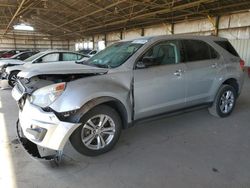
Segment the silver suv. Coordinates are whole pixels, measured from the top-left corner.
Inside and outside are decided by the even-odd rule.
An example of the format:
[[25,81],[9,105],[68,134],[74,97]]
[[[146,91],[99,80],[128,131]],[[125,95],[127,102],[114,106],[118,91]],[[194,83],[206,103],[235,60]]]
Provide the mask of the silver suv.
[[27,69],[18,74],[19,78],[18,83],[13,89],[12,94],[19,106],[19,124],[18,132],[21,139],[28,145],[43,147],[58,151],[62,151],[67,140],[69,139],[74,148],[82,154],[92,156],[99,155],[112,149],[118,140],[122,129],[129,127],[136,121],[161,114],[203,105],[207,106],[211,114],[220,117],[229,116],[233,110],[243,84],[243,69],[244,63],[231,45],[226,39],[210,36],[171,35],[167,36],[146,37],[133,40],[117,42],[86,61],[76,63],[83,67],[78,70],[69,69],[62,71],[46,72],[46,65],[41,65],[37,71]]

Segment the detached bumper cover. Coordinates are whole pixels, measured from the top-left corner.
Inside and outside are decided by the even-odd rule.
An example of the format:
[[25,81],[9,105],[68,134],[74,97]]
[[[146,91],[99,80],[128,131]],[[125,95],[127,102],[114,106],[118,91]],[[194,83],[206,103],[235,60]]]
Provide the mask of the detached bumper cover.
[[55,150],[63,150],[65,144],[72,133],[80,124],[71,123],[65,122],[60,121],[57,117],[53,112],[44,112],[41,108],[34,105],[30,104],[28,100],[26,100],[22,110],[19,111],[19,117],[20,125],[26,138],[34,143],[43,147]]
[[[27,139],[23,134],[23,132],[21,128],[18,119],[16,127],[17,129],[17,134],[19,141],[23,147],[33,158],[41,160],[54,160],[59,161],[62,157],[62,152],[53,150],[50,151],[50,154],[44,154],[40,152],[38,146],[32,142]],[[41,150],[44,151],[44,150],[45,149]]]

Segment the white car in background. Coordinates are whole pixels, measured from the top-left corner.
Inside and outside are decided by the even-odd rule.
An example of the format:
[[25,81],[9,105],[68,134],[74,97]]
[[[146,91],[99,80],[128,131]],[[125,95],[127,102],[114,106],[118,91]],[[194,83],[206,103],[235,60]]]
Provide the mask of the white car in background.
[[3,73],[2,75],[2,79],[6,79],[8,80],[8,84],[12,87],[16,84],[17,76],[18,73],[23,70],[38,66],[39,68],[39,64],[43,64],[44,63],[48,64],[57,62],[61,62],[60,63],[59,67],[63,61],[63,63],[68,62],[72,62],[70,63],[83,59],[88,58],[89,56],[74,52],[69,51],[57,50],[50,50],[42,52],[41,52],[32,56],[21,62],[20,61],[20,65],[7,67]]
[[17,54],[12,56],[13,57],[7,58],[0,58],[0,68],[1,68],[7,65],[7,66],[10,65],[16,65],[25,63],[22,61],[38,53],[38,51],[24,51],[26,52],[21,52]]

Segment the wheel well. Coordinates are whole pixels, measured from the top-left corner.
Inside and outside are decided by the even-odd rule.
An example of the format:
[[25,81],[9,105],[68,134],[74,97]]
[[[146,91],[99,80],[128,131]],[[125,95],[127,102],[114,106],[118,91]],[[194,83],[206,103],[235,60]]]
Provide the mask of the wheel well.
[[116,110],[120,116],[122,121],[122,127],[125,128],[123,129],[128,128],[128,116],[127,111],[124,105],[118,100],[114,98],[110,97],[99,97],[101,98],[96,98],[92,100],[91,100],[81,107],[77,114],[72,121],[75,122],[79,122],[79,119],[86,113],[93,108],[100,105],[107,105]]
[[232,78],[231,78],[227,80],[222,83],[225,84],[232,86],[235,90],[238,96],[239,88],[239,86],[236,79]]
[[105,102],[98,105],[102,105],[104,104],[109,106],[116,110],[120,116],[122,121],[122,125],[123,129],[124,129],[128,127],[128,117],[127,112],[124,106],[118,101],[107,101],[109,102]]
[[21,71],[19,70],[12,70],[14,71],[10,71],[9,75],[13,73],[19,73]]

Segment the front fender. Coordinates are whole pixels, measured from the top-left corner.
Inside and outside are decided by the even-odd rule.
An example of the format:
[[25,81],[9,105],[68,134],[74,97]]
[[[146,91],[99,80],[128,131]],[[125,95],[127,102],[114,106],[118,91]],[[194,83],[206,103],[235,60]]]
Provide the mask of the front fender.
[[21,65],[16,65],[14,66],[9,66],[6,68],[6,72],[9,74],[13,71],[21,71],[23,69]]
[[[131,84],[132,78],[132,74],[128,73],[122,73],[118,74],[114,74],[110,75],[110,74],[89,77],[80,79],[67,83],[65,91],[55,102],[49,106],[58,113],[70,111],[79,109],[85,106],[91,101],[91,107],[96,106],[93,103],[94,100],[97,104],[105,99],[105,102],[115,100],[119,101],[125,108],[127,112],[128,116],[128,122],[131,118],[132,106]],[[91,108],[87,106],[88,110]]]

